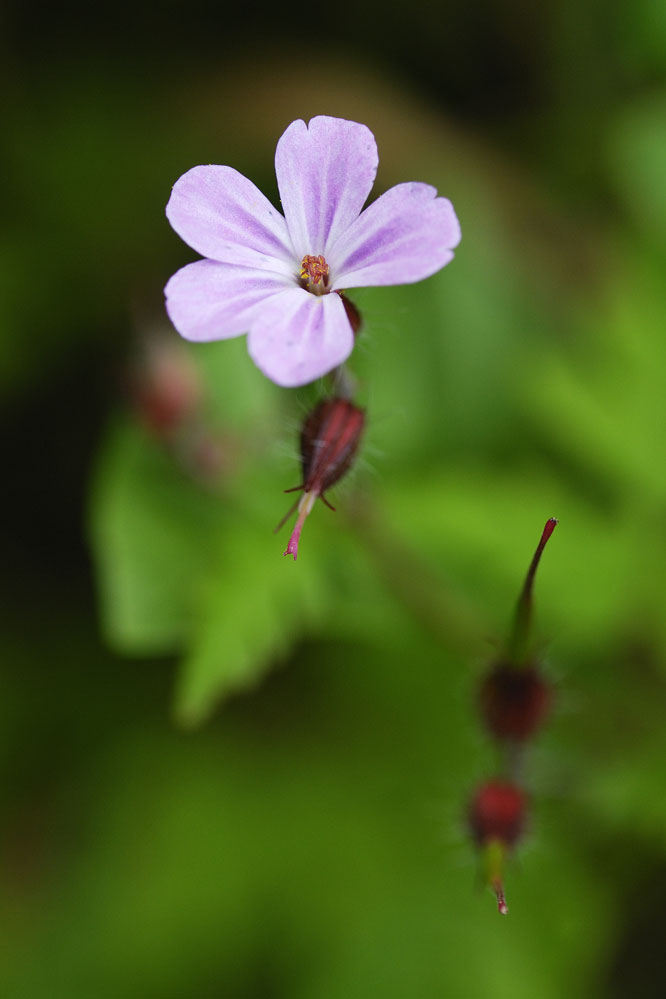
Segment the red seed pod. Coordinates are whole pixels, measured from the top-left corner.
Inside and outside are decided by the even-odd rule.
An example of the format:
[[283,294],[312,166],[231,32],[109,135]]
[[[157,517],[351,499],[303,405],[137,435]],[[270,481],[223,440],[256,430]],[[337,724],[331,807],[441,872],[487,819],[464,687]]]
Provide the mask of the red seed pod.
[[479,708],[486,727],[494,738],[522,742],[530,738],[538,729],[546,718],[552,699],[552,689],[535,665],[518,668],[511,662],[499,662],[491,670],[482,682],[479,692]]
[[503,867],[507,855],[521,836],[525,826],[526,798],[523,791],[513,784],[496,778],[481,785],[469,804],[468,813],[469,828],[480,850],[486,882],[495,894],[499,914],[507,915],[508,911],[503,884]]
[[469,804],[468,819],[471,832],[479,846],[484,846],[493,841],[498,841],[505,847],[510,848],[514,846],[524,830],[526,809],[526,797],[523,791],[513,784],[506,781],[496,779],[485,783],[479,788]]
[[[303,524],[318,497],[333,510],[324,493],[345,475],[350,467],[358,449],[365,424],[365,412],[346,399],[337,397],[320,402],[304,421],[300,439],[303,476],[303,484],[286,491],[304,490],[298,505],[299,515],[285,553],[297,557],[299,539]],[[295,506],[280,523],[277,530],[291,514]]]
[[315,491],[323,498],[324,492],[338,481],[348,471],[359,445],[365,421],[365,413],[346,399],[335,398],[321,401],[305,420],[301,434],[301,457],[303,472],[303,487],[306,492]]

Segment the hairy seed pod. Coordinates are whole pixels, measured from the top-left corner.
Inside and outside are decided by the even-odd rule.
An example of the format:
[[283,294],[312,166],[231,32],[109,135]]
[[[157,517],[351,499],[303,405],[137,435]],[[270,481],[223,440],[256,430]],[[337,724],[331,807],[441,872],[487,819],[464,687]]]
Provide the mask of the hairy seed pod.
[[478,844],[483,846],[493,841],[498,841],[507,848],[513,847],[522,834],[525,825],[526,805],[526,797],[523,791],[515,785],[507,781],[494,779],[480,786],[469,804],[468,821],[471,833]]
[[303,496],[280,523],[278,530],[298,505],[298,518],[284,554],[291,554],[296,560],[300,535],[305,520],[318,497],[327,505],[332,508],[325,495],[326,491],[342,478],[349,469],[358,450],[365,424],[365,411],[344,398],[337,397],[321,401],[305,419],[301,432],[300,443],[303,482],[287,492],[303,490]]
[[552,688],[535,665],[517,668],[511,662],[500,662],[494,666],[482,681],[479,692],[479,708],[486,727],[490,734],[500,740],[526,741],[537,731],[546,718],[552,699]]
[[505,780],[493,779],[480,786],[469,803],[467,818],[470,831],[479,849],[486,882],[495,895],[499,914],[506,915],[508,911],[503,883],[503,870],[506,857],[523,833],[526,813],[526,796],[519,787]]
[[365,412],[344,398],[334,398],[320,402],[305,420],[301,434],[301,458],[303,473],[303,487],[305,492],[315,491],[321,496],[347,472],[358,449],[365,422]]

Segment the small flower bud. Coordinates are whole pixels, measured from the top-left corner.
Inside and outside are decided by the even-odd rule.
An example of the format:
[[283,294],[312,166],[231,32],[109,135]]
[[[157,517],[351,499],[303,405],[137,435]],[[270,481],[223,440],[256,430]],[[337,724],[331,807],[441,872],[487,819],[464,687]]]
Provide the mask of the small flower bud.
[[318,497],[333,510],[325,495],[326,491],[344,476],[350,467],[359,446],[365,423],[365,412],[346,399],[337,397],[320,402],[305,420],[300,437],[303,484],[286,491],[304,490],[299,503],[294,505],[275,530],[280,528],[298,505],[298,519],[284,554],[297,558],[299,539],[303,524]]
[[198,374],[185,350],[178,344],[166,339],[156,337],[145,342],[140,362],[136,364],[131,383],[133,399],[137,414],[146,427],[159,438],[169,438],[196,413],[201,402],[203,392]]
[[542,724],[548,712],[552,697],[551,685],[545,680],[535,665],[517,669],[513,663],[501,661],[495,665],[482,682],[479,694],[479,706],[486,728],[495,738],[521,742],[529,739]]
[[496,839],[507,848],[513,847],[523,833],[525,822],[526,798],[522,790],[508,781],[495,779],[485,783],[478,789],[469,806],[468,817],[469,827],[478,845],[483,846]]
[[481,852],[486,882],[495,894],[499,913],[504,915],[508,913],[502,877],[505,858],[522,834],[525,823],[526,800],[523,792],[511,783],[496,779],[483,784],[477,791],[469,805],[468,816],[469,828]]

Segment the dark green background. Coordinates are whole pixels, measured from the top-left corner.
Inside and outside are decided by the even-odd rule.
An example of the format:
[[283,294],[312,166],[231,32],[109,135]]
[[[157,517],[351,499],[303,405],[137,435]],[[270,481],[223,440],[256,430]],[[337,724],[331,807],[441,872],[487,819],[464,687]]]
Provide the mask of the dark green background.
[[[5,475],[1,786],[0,993],[12,999],[293,999],[662,996],[666,874],[664,530],[665,508],[666,13],[654,3],[477,4],[235,7],[201,4],[6,6],[3,15],[4,147],[0,343]],[[298,478],[296,442],[300,420],[323,386],[289,392],[268,384],[247,358],[244,340],[185,349],[207,389],[202,419],[224,448],[220,488],[202,485],[138,419],[127,399],[125,369],[146,329],[181,343],[164,319],[161,288],[173,270],[195,257],[167,227],[163,208],[174,180],[194,163],[231,163],[275,198],[274,144],[290,120],[319,112],[364,121],[376,135],[381,159],[376,193],[406,179],[430,182],[454,201],[464,235],[454,263],[422,285],[355,293],[367,325],[351,362],[370,421],[363,454],[349,482],[335,491],[336,515],[319,505],[305,527],[298,564],[281,558],[286,538],[271,533]],[[475,685],[502,636],[543,522],[560,517],[537,583],[538,627],[558,701],[548,726],[528,757],[531,828],[507,869],[508,918],[501,920],[480,881],[463,820],[465,801],[497,765],[474,711]]]

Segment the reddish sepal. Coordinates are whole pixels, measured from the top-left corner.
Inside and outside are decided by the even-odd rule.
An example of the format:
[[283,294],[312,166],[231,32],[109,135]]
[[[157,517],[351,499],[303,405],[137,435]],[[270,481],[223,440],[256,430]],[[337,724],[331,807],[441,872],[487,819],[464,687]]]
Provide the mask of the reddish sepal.
[[524,792],[512,783],[500,780],[493,780],[484,784],[478,789],[469,806],[468,819],[470,829],[477,843],[482,847],[495,840],[506,847],[513,847],[522,834],[525,825],[526,799]]
[[518,669],[511,663],[501,662],[494,666],[482,682],[479,693],[479,707],[487,730],[496,738],[521,742],[527,740],[539,729],[546,717],[552,700],[552,688],[534,665]]

